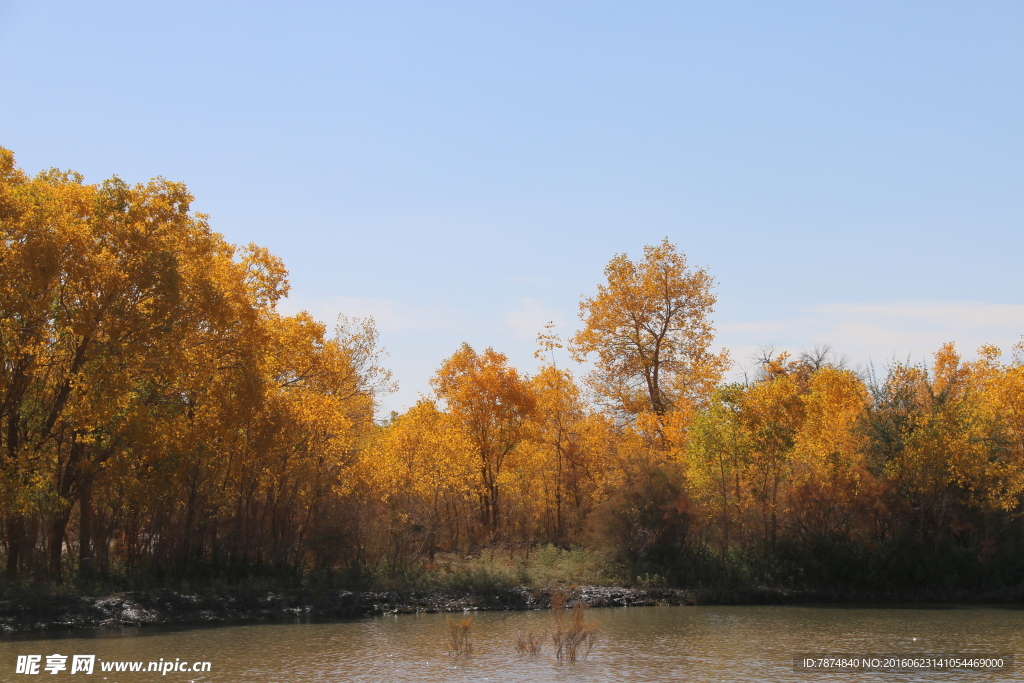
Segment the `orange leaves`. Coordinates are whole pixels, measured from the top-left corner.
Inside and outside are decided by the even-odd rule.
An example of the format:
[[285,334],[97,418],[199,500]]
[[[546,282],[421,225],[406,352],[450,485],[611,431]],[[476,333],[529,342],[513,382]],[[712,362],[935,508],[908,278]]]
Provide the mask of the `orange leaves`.
[[647,411],[662,416],[670,412],[677,402],[694,405],[704,404],[729,364],[727,352],[712,354],[708,350],[713,338],[713,329],[709,316],[716,298],[711,291],[713,280],[703,269],[691,270],[672,244],[665,240],[659,245],[645,247],[645,260],[635,264],[624,255],[616,256],[605,269],[607,285],[599,285],[597,295],[580,301],[580,315],[585,327],[571,339],[571,349],[577,361],[596,354],[596,367],[590,382],[597,393],[626,415],[634,415]]
[[269,252],[267,248],[251,243],[242,250],[242,256],[240,265],[244,273],[244,279],[249,295],[256,306],[261,308],[272,307],[277,301],[286,296],[289,290],[289,285],[287,279],[287,271],[282,260]]
[[[51,567],[59,571],[64,526],[74,504],[86,520],[101,501],[115,509],[129,499],[140,512],[166,499],[181,507],[185,519],[217,519],[223,507],[241,506],[249,514],[262,504],[282,519],[312,505],[341,478],[372,421],[375,392],[386,387],[388,375],[379,365],[373,321],[346,321],[333,339],[324,339],[325,327],[304,314],[284,319],[274,311],[274,303],[287,292],[287,274],[280,260],[254,244],[239,252],[208,227],[205,216],[190,213],[191,196],[184,185],[160,179],[133,186],[115,178],[100,185],[85,185],[76,173],[51,171],[30,179],[14,168],[11,154],[1,151],[0,168],[0,454],[5,509],[26,511],[15,499],[46,501],[37,512],[52,516]],[[87,528],[79,543],[85,558],[90,542]],[[15,552],[8,568],[15,572],[23,560]],[[167,529],[150,531],[169,538]]]
[[911,494],[932,501],[957,489],[966,493],[971,505],[985,509],[1011,510],[1019,506],[1024,492],[1024,423],[1021,418],[1024,395],[1024,373],[1020,364],[1005,365],[999,362],[999,349],[989,346],[981,347],[978,361],[963,363],[952,344],[946,344],[937,352],[932,369],[915,366],[897,366],[891,371],[884,388],[883,407],[894,411],[896,406],[903,406],[904,423],[901,448],[891,452],[885,461],[885,472],[895,482]]
[[587,514],[599,500],[608,468],[607,453],[614,448],[615,435],[611,425],[585,402],[571,373],[546,364],[529,382],[536,397],[536,407],[528,423],[528,439],[526,446],[530,459],[530,477],[521,488],[520,497],[537,511],[542,525],[550,539],[561,542],[579,530]]
[[506,356],[489,348],[479,355],[466,343],[448,359],[444,362],[431,382],[438,394],[451,410],[479,428],[490,426],[500,429],[500,425],[518,423],[533,410],[534,400],[526,384],[515,369],[509,366]]
[[507,357],[489,348],[479,355],[467,344],[463,344],[441,367],[431,381],[439,398],[443,400],[449,412],[459,420],[479,451],[483,467],[497,476],[504,458],[521,439],[524,421],[535,408],[535,398],[528,385],[514,368],[508,366]]
[[473,443],[452,417],[439,411],[431,401],[420,401],[407,412],[397,417],[377,435],[363,456],[363,474],[371,483],[376,494],[387,500],[405,499],[405,506],[414,505],[408,498],[419,498],[422,506],[466,497],[472,492],[472,483],[477,471],[476,462],[477,454]]
[[489,531],[494,532],[500,524],[501,476],[508,456],[524,436],[524,422],[535,408],[535,398],[528,385],[514,368],[508,366],[506,357],[490,348],[478,355],[468,344],[464,344],[441,367],[431,381],[438,395],[445,403],[449,413],[458,421],[473,443],[479,457],[478,464],[481,480],[480,494],[482,521]]
[[771,543],[781,529],[821,537],[843,528],[858,504],[863,477],[871,477],[864,461],[865,438],[859,426],[868,408],[868,393],[863,381],[850,371],[826,364],[815,368],[801,361],[791,362],[785,355],[766,360],[763,379],[748,386],[735,385],[724,388],[714,402],[697,416],[686,453],[690,485],[696,498],[704,503],[718,529],[720,544],[755,533]]
[[[306,313],[283,317],[274,306],[289,290],[284,264],[261,246],[232,247],[191,209],[186,186],[161,179],[137,186],[118,180],[90,186],[72,172],[51,171],[30,179],[0,150],[0,501],[9,571],[47,565],[56,577],[66,547],[80,548],[82,564],[94,561],[107,538],[120,535],[112,565],[131,567],[145,553],[155,568],[211,559],[237,567],[358,568],[375,545],[393,570],[436,550],[490,542],[581,542],[590,513],[599,510],[637,563],[655,542],[677,557],[691,542],[718,546],[724,564],[735,546],[773,548],[781,540],[881,537],[899,527],[896,514],[920,523],[902,526],[916,534],[928,524],[956,533],[1019,513],[1024,492],[1024,364],[1002,362],[995,347],[982,347],[977,361],[964,362],[951,344],[940,348],[931,367],[896,365],[881,386],[868,387],[855,373],[824,362],[824,353],[765,358],[763,371],[752,385],[720,385],[729,355],[712,351],[713,280],[666,241],[645,248],[643,260],[613,257],[595,294],[579,304],[583,327],[569,343],[574,358],[594,361],[587,397],[570,371],[555,367],[553,354],[561,345],[550,324],[538,338],[544,368],[527,378],[497,351],[461,345],[430,381],[436,394],[378,428],[373,422],[377,396],[393,385],[372,319],[340,318],[334,332]],[[26,558],[46,544],[49,561]]]

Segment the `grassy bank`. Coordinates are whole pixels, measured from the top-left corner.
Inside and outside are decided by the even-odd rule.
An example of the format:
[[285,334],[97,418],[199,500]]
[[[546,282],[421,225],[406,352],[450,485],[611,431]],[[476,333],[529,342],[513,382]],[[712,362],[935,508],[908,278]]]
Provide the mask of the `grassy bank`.
[[584,548],[564,549],[551,545],[516,548],[509,547],[483,548],[467,554],[445,553],[436,555],[433,561],[413,565],[393,566],[381,564],[359,578],[358,585],[364,588],[390,590],[426,590],[439,589],[465,591],[473,591],[519,587],[538,588],[563,588],[581,585],[612,586],[629,584],[626,570],[602,552]]
[[800,585],[795,582],[766,582],[723,572],[713,580],[692,580],[673,586],[657,572],[632,575],[624,565],[595,550],[583,548],[568,549],[545,545],[525,547],[487,547],[468,553],[438,553],[431,562],[390,565],[384,562],[356,574],[338,573],[302,576],[250,576],[237,582],[215,581],[154,585],[127,580],[59,583],[0,581],[0,633],[18,633],[91,628],[328,620],[387,614],[489,610],[549,609],[555,594],[596,607],[668,605],[849,604],[967,603],[1024,604],[1024,588],[1018,586],[988,587],[880,586],[835,582],[825,585]]
[[487,547],[464,553],[438,553],[432,561],[396,564],[381,562],[355,572],[342,570],[328,573],[292,574],[254,573],[234,581],[217,578],[208,580],[154,581],[146,577],[114,576],[101,580],[70,579],[61,583],[28,580],[12,581],[0,578],[0,600],[13,600],[169,590],[182,593],[228,591],[252,592],[289,590],[424,591],[436,590],[469,593],[516,588],[560,589],[583,585],[598,586],[662,586],[645,580],[630,581],[626,569],[601,552],[584,548],[565,549],[550,545],[526,547]]

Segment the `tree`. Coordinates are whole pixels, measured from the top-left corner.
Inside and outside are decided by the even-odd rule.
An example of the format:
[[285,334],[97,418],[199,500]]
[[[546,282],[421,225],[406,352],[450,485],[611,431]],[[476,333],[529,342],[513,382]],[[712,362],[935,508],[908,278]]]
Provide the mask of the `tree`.
[[536,480],[531,482],[532,498],[538,498],[549,538],[562,544],[581,527],[584,518],[593,506],[598,494],[599,475],[604,466],[603,453],[613,439],[608,421],[604,416],[593,413],[585,403],[571,373],[546,364],[530,381],[536,400],[536,408],[529,422],[529,444],[536,471]]
[[[94,558],[94,490],[104,470],[138,441],[154,433],[154,420],[182,407],[180,377],[195,364],[192,350],[210,348],[212,340],[255,340],[251,333],[260,309],[271,305],[287,289],[279,262],[268,254],[250,252],[243,265],[233,260],[234,248],[208,227],[203,216],[189,213],[190,196],[184,185],[159,179],[133,187],[116,178],[99,185],[84,185],[80,175],[52,170],[29,180],[14,168],[11,154],[0,152],[0,365],[0,415],[9,576],[16,576],[35,543],[26,525],[30,499],[48,519],[51,574],[59,574],[66,526],[77,497],[80,572],[91,574]],[[213,368],[239,364],[237,345],[213,359]],[[249,267],[267,274],[246,283],[242,269]]]
[[386,505],[387,517],[391,522],[386,535],[386,557],[392,571],[425,552],[432,561],[437,545],[453,545],[459,534],[463,509],[471,506],[477,454],[474,445],[453,417],[438,410],[433,401],[421,400],[404,414],[394,416],[388,424],[379,430],[372,443],[363,451],[362,462],[363,476],[370,485],[373,497]]
[[465,342],[441,367],[431,381],[438,396],[445,402],[448,412],[460,422],[473,443],[479,459],[480,488],[478,493],[481,505],[481,520],[485,528],[493,534],[500,525],[500,502],[501,476],[508,456],[524,437],[525,420],[534,410],[535,400],[528,384],[514,368],[508,366],[506,356],[489,348],[479,355]]
[[709,522],[713,516],[718,529],[719,558],[724,562],[733,540],[734,528],[741,528],[745,511],[750,501],[748,478],[750,459],[750,444],[741,421],[741,400],[747,387],[736,383],[721,388],[708,407],[697,414],[692,426],[693,434],[687,445],[686,456],[688,485],[696,501],[705,506]]
[[342,319],[332,340],[325,338],[326,327],[304,313],[282,318],[274,308],[288,288],[283,262],[254,244],[239,250],[210,229],[203,215],[190,212],[191,196],[184,185],[160,179],[133,186],[115,178],[99,185],[85,184],[77,173],[52,170],[30,178],[15,167],[12,153],[0,148],[0,518],[8,577],[60,578],[68,549],[76,549],[82,577],[107,576],[112,565],[129,575],[147,567],[157,577],[235,565],[246,571],[263,566],[286,570],[329,565],[331,551],[321,540],[333,536],[358,450],[371,431],[376,394],[390,387],[372,320]]
[[597,394],[610,402],[627,417],[652,412],[660,421],[676,408],[700,405],[707,401],[729,363],[727,352],[709,353],[714,331],[709,317],[716,299],[712,291],[713,280],[704,269],[690,270],[684,255],[665,239],[660,245],[644,247],[644,260],[636,264],[623,253],[612,259],[605,269],[608,285],[599,285],[597,295],[580,301],[580,315],[585,327],[571,339],[570,349],[575,359],[581,361],[596,353],[596,364],[589,381]]

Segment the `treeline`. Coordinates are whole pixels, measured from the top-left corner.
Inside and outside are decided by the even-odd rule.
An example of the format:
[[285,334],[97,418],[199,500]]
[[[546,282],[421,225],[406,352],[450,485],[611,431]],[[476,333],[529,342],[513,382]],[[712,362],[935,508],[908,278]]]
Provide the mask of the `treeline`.
[[309,315],[281,316],[274,305],[288,291],[283,263],[258,246],[237,249],[209,229],[204,216],[191,214],[186,187],[159,179],[133,187],[115,178],[100,185],[84,184],[76,173],[49,171],[30,179],[16,168],[10,152],[0,153],[0,503],[6,576],[59,581],[70,568],[86,579],[114,576],[155,580],[216,574],[234,578],[258,571],[282,574],[333,567],[347,559],[353,517],[350,475],[373,428],[374,392],[390,379],[376,364],[376,337],[371,323],[344,320],[333,337]]
[[462,346],[435,372],[431,397],[380,424],[373,422],[376,399],[391,387],[371,320],[342,319],[332,335],[309,315],[282,316],[274,306],[288,292],[284,265],[263,248],[230,246],[190,209],[185,186],[161,180],[133,187],[117,179],[91,186],[75,173],[52,171],[28,178],[5,150],[0,157],[0,508],[7,578],[60,582],[74,578],[148,584],[193,581],[398,581],[428,572],[444,557],[485,547],[527,550],[538,543],[597,548],[633,578],[685,585],[757,584],[874,590],[1016,588],[1024,582],[1024,365],[989,346],[967,363],[947,344],[929,367],[897,363],[881,377],[852,371],[822,349],[795,357],[766,351],[748,382],[724,384],[728,353],[712,351],[712,279],[666,242],[647,248],[640,262],[618,255],[606,267],[607,281],[581,303],[581,329],[563,344],[591,370],[580,378],[553,360],[563,343],[550,327],[538,336],[540,368],[523,375],[499,352]]
[[[977,361],[964,362],[949,343],[936,352],[931,367],[896,363],[883,378],[863,378],[812,353],[793,361],[783,354],[764,362],[762,375],[751,384],[722,387],[694,421],[688,441],[679,452],[686,463],[687,491],[694,508],[691,550],[702,557],[704,569],[720,569],[738,579],[754,578],[771,584],[870,590],[1019,590],[1024,582],[1024,535],[1020,520],[1024,475],[1024,366],[1017,362],[1002,363],[996,347],[982,347]],[[682,577],[694,569],[674,565]]]

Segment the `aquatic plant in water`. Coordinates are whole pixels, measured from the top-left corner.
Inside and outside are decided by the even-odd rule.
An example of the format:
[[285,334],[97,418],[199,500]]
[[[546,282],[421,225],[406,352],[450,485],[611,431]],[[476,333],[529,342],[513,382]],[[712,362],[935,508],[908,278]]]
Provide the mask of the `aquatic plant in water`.
[[539,653],[542,647],[543,635],[537,635],[532,630],[525,633],[521,631],[517,633],[516,642],[516,651],[521,654],[527,653],[530,654],[535,654]]
[[449,628],[449,646],[448,655],[458,657],[470,656],[472,649],[469,633],[473,617],[469,617],[460,621],[456,621],[448,616],[447,621]]
[[588,656],[594,644],[598,627],[597,622],[585,622],[585,611],[589,606],[584,603],[576,603],[573,607],[571,617],[566,624],[566,609],[567,597],[564,592],[556,592],[552,597],[552,609],[555,622],[555,631],[552,637],[555,650],[555,655],[558,660],[574,662],[579,658],[584,659]]

